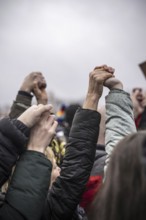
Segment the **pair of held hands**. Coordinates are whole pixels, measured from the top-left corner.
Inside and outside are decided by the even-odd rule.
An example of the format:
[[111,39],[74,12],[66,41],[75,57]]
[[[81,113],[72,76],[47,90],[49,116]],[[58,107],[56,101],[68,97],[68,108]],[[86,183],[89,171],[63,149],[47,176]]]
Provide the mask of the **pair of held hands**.
[[114,73],[115,70],[113,68],[106,65],[101,65],[103,66],[98,66],[94,68],[94,70],[90,73],[89,78],[89,86],[88,93],[96,92],[97,93],[99,97],[101,97],[103,90],[103,85],[108,88],[111,89],[117,88],[118,89],[122,89],[123,87],[122,83],[117,79],[115,78]]
[[31,128],[31,132],[27,148],[28,150],[32,150],[37,151],[43,153],[45,153],[45,150],[48,145],[51,141],[55,134],[55,133],[58,123],[55,119],[55,115],[52,115],[51,112],[53,106],[49,104],[47,105],[40,104],[38,105],[34,105],[27,109],[23,114],[18,117],[18,120],[25,124],[28,128]]
[[48,102],[48,96],[46,90],[47,84],[45,79],[41,72],[33,72],[31,73],[27,76],[25,78],[20,88],[21,91],[24,91],[30,93],[30,94],[33,93],[36,98],[37,102],[37,104],[47,104]]
[[[51,105],[44,105],[40,104],[38,105],[34,105],[27,109],[18,119],[19,120],[24,123],[27,127],[31,128],[31,132],[28,145],[27,148],[29,150],[33,150],[38,151],[44,153],[47,146],[48,146],[52,139],[55,134],[56,129],[58,124],[55,119],[55,115],[52,115],[51,112],[53,106]],[[89,83],[87,95],[83,107],[84,108],[97,110],[97,105],[100,97],[101,97],[103,90],[103,86],[105,86],[111,89],[115,88],[122,89],[122,85],[120,81],[115,78],[114,77],[114,69],[105,65],[101,66],[99,66],[94,68],[94,69],[89,75]],[[25,92],[27,87],[27,92],[31,92],[33,91],[35,95],[36,90],[35,90],[37,87],[37,92],[40,90],[44,90],[46,87],[46,82],[44,78],[40,72],[39,77],[36,73],[38,81],[34,79],[34,74],[30,75],[32,76],[32,80],[28,80],[27,77],[21,88],[24,92],[24,86],[25,88]]]
[[83,108],[89,108],[93,110],[97,110],[98,102],[102,94],[103,90],[103,86],[104,86],[110,89],[123,89],[123,85],[122,84],[119,80],[115,78],[114,73],[115,70],[113,68],[106,65],[101,65],[103,66],[98,66],[94,68],[94,69],[89,75],[89,83],[87,95],[85,101],[83,105]]

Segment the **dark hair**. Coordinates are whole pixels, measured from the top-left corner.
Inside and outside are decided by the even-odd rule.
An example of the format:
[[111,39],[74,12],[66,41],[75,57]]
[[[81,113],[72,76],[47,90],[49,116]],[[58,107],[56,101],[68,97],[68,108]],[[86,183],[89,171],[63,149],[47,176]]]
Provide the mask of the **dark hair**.
[[120,142],[113,153],[107,171],[106,179],[95,198],[90,210],[89,215],[89,220],[142,220],[146,219],[146,132],[138,132],[127,137]]
[[69,125],[69,127],[71,127],[73,119],[77,109],[80,107],[81,107],[81,105],[77,103],[73,104],[70,104],[66,109],[65,116],[65,120]]

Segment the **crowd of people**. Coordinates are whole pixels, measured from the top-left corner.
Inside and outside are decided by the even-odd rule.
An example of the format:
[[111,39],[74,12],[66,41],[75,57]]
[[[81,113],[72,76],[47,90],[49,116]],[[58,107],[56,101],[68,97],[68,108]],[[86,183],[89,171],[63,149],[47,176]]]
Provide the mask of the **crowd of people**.
[[[1,118],[0,123],[0,219],[3,220],[138,220],[144,220],[146,216],[146,133],[146,96],[141,88],[134,88],[131,94],[127,93],[123,88],[123,83],[116,76],[114,68],[106,65],[97,66],[90,72],[88,86],[83,105],[79,103],[72,103],[68,106],[62,105],[60,111],[56,112],[49,100],[47,92],[47,81],[41,72],[33,72],[27,75],[20,88],[12,105],[8,116]],[[109,89],[109,93],[105,98],[105,106],[99,106],[99,101],[102,96],[104,86]],[[32,97],[36,97],[37,105],[32,104]]]

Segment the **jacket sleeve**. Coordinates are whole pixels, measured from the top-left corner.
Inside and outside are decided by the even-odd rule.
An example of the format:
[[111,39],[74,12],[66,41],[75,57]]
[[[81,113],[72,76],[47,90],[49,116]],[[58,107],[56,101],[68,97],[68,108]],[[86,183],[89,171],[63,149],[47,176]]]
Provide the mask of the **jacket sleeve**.
[[106,162],[104,169],[106,171],[111,155],[115,147],[120,140],[126,136],[134,132],[136,132],[135,121],[134,123],[133,107],[131,99],[129,94],[126,92],[122,90],[118,89],[114,89],[109,92],[109,94],[106,98],[106,124],[105,143],[106,147],[105,148],[107,153]]
[[6,195],[5,202],[0,210],[0,219],[3,220],[18,220],[16,219],[23,220],[40,220],[47,195],[50,182],[50,177],[52,169],[52,165],[50,161],[41,153],[33,151],[26,151],[20,158],[18,162],[11,181],[8,191]]
[[78,109],[75,115],[70,133],[65,155],[62,165],[61,170],[61,174],[54,183],[48,196],[44,213],[42,219],[48,220],[49,219],[57,220],[61,219],[65,220],[72,219],[72,216],[80,200],[91,171],[94,162],[96,146],[99,130],[100,118],[100,114],[96,111],[84,109]]
[[18,91],[18,93],[16,97],[16,99],[13,103],[10,110],[9,117],[12,118],[18,118],[25,110],[31,106],[32,97],[33,97],[32,95],[24,91]]
[[27,143],[29,134],[29,129],[21,122],[15,119],[11,120],[8,118],[2,118],[4,119],[0,120],[0,187],[6,182],[9,177],[11,173],[12,168],[16,162],[16,159],[17,161],[19,155],[25,150],[25,147]]

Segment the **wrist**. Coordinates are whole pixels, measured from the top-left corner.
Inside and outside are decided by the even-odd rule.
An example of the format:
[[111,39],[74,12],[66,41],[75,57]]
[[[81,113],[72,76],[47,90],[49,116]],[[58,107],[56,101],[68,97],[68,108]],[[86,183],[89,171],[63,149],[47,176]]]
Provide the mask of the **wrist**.
[[116,84],[109,89],[118,89],[123,90],[123,84],[122,83],[118,83]]
[[20,87],[20,91],[22,91],[26,92],[30,94],[32,91],[32,89],[28,87],[22,86]]
[[28,145],[27,148],[27,150],[39,152],[45,154],[45,149],[41,147],[30,145]]
[[37,104],[44,104],[44,105],[48,104],[48,99],[44,99],[36,98],[37,100]]
[[31,128],[30,124],[28,122],[26,117],[25,116],[24,118],[22,113],[17,119],[19,121],[29,128]]
[[87,94],[86,98],[84,102],[83,107],[85,109],[97,110],[98,103],[100,98],[99,95],[95,94]]

